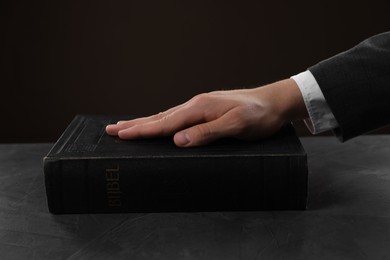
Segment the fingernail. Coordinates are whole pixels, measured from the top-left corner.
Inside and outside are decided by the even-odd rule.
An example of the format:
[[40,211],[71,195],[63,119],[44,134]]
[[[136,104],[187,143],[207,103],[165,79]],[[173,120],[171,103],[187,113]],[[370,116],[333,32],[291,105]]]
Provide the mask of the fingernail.
[[187,133],[184,132],[176,134],[175,138],[175,142],[179,145],[183,146],[188,144],[191,140],[190,136]]

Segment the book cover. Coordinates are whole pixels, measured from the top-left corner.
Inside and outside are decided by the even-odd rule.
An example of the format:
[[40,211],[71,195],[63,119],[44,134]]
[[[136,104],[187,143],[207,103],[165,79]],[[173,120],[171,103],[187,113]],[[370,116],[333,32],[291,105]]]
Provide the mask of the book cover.
[[105,125],[130,117],[120,116],[77,115],[43,160],[45,182],[49,211],[56,214],[71,213],[108,213],[141,212],[194,211],[269,210],[286,210],[305,209],[307,201],[307,156],[291,124],[285,126],[271,138],[257,141],[241,141],[234,139],[223,139],[202,147],[186,148],[177,148],[170,137],[135,140],[124,140],[105,134]]

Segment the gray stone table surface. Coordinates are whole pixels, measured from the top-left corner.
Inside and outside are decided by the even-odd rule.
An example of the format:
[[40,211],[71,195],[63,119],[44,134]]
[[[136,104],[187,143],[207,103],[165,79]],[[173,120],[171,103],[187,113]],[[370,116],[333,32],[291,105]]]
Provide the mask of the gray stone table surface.
[[305,211],[214,212],[178,213],[121,214],[60,215],[51,215],[47,208],[43,178],[42,158],[53,144],[0,144],[0,259],[390,259],[390,136],[382,136],[362,136],[343,144],[333,137],[301,138],[302,142],[308,154],[309,164],[309,208]]

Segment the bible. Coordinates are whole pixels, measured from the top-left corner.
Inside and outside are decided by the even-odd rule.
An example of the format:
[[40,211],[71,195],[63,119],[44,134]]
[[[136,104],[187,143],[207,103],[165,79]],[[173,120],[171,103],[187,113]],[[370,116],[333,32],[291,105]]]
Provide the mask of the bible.
[[46,192],[49,211],[55,214],[78,213],[100,213],[198,211],[301,210],[306,209],[308,179],[307,156],[291,124],[284,125],[278,133],[267,139],[255,141],[244,141],[228,138],[216,141],[203,147],[185,148],[176,147],[171,137],[131,140],[124,140],[105,134],[106,125],[131,118],[123,116],[77,115],[70,124],[43,160]]

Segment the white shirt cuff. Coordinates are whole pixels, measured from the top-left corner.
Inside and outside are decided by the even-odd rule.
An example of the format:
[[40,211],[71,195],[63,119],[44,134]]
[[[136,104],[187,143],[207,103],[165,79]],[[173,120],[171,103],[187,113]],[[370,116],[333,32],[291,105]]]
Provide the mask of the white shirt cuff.
[[304,120],[306,125],[312,134],[317,134],[338,127],[338,124],[326,101],[324,96],[316,80],[312,74],[309,70],[306,71],[291,77],[297,84],[302,94],[309,116],[310,117]]

